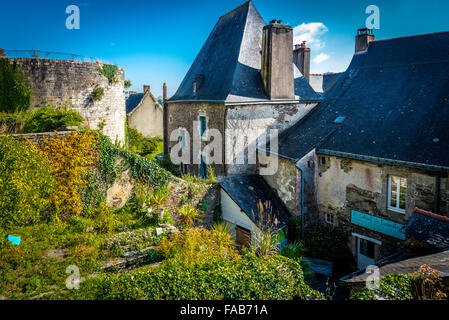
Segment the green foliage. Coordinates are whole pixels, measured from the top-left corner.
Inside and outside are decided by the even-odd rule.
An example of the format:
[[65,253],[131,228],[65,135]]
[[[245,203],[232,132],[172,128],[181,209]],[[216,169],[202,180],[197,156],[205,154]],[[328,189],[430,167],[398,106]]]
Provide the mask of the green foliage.
[[0,58],[0,112],[10,112],[25,111],[31,106],[32,100],[32,91],[30,85],[25,82],[22,74],[13,70],[7,58]]
[[292,259],[298,259],[305,256],[306,250],[304,246],[301,242],[294,242],[296,243],[291,243],[284,246],[282,249],[281,253],[282,255]]
[[91,214],[94,218],[95,224],[94,228],[100,233],[111,233],[118,225],[118,221],[112,209],[108,207],[103,202],[101,204],[93,209]]
[[384,276],[380,281],[379,284],[379,289],[375,290],[364,288],[358,292],[353,294],[350,299],[353,300],[377,300],[381,298],[389,300],[413,300],[413,283],[412,279],[410,275],[398,274],[392,274]]
[[150,268],[146,267],[134,272],[87,279],[81,286],[80,290],[73,290],[67,294],[53,298],[72,299],[116,299],[121,300],[134,299],[163,300],[167,299],[178,300],[217,300],[221,299],[232,300],[289,300],[293,299],[312,300],[324,299],[322,295],[305,284],[300,266],[297,262],[281,256],[274,256],[262,259],[252,254],[248,253],[236,261],[225,259],[213,264],[207,263],[199,265],[193,268],[181,263],[163,262],[161,266],[156,268]]
[[187,205],[178,209],[178,212],[180,216],[180,225],[184,228],[192,228],[195,224],[196,221],[201,221],[201,219],[202,213],[197,210],[193,207],[189,205]]
[[222,222],[215,222],[212,227],[213,229],[214,230],[221,233],[229,234],[231,231],[231,227],[228,223]]
[[340,230],[331,226],[319,224],[319,225],[311,226],[305,229],[305,233],[304,244],[307,249],[307,256],[311,258],[316,258],[331,261],[334,265],[334,271],[337,276],[347,274],[351,272],[355,269],[355,263],[353,255],[347,245],[347,235]]
[[154,139],[145,137],[139,132],[134,128],[128,127],[127,131],[128,143],[128,150],[129,150],[143,156],[149,155],[158,149],[158,142]]
[[104,88],[99,86],[98,86],[93,91],[90,97],[91,101],[101,101],[104,95]]
[[172,162],[169,155],[165,155],[160,159],[158,159],[156,160],[161,167],[170,172],[174,175],[178,177],[182,176],[181,175],[179,170],[179,166],[172,163]]
[[118,71],[118,67],[114,65],[104,64],[100,69],[100,67],[96,69],[100,72],[100,73],[108,79],[109,84],[114,84],[118,82],[117,75]]
[[210,166],[208,166],[208,182],[211,183],[218,183],[218,182],[214,175],[214,169]]
[[119,148],[112,143],[109,138],[101,133],[100,132],[97,141],[98,148],[100,155],[99,159],[101,171],[106,180],[107,184],[111,185],[123,170],[123,168],[119,164],[121,159],[123,159],[126,165],[129,165],[133,178],[143,183],[150,184],[154,186],[162,186],[167,184],[170,174],[159,166],[155,161],[142,157],[132,152]]
[[290,243],[295,242],[300,240],[301,234],[301,223],[300,218],[296,217],[292,217],[289,221],[287,226],[288,230],[287,237],[288,235],[288,242]]
[[25,141],[19,141],[7,136],[2,136],[0,139],[0,223],[2,226],[25,225],[35,223],[40,220],[42,211],[48,207],[49,203],[49,196],[53,191],[54,181],[48,161],[38,153],[36,149],[32,144]]
[[131,81],[129,80],[125,80],[124,83],[124,87],[125,89],[129,89],[132,85]]
[[80,126],[84,122],[84,118],[76,111],[65,108],[54,108],[50,105],[46,105],[45,107],[42,107],[29,113],[26,117],[26,123],[24,128],[24,132],[28,133],[47,132],[51,132],[60,128],[64,126]]

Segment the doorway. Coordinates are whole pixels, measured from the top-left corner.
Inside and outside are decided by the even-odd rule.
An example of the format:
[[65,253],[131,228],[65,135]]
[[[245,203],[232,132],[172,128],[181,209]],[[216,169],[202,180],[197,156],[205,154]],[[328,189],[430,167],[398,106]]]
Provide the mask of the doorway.
[[369,266],[375,264],[376,258],[376,245],[380,244],[376,240],[361,236],[356,236],[356,241],[357,265],[359,269],[365,269]]

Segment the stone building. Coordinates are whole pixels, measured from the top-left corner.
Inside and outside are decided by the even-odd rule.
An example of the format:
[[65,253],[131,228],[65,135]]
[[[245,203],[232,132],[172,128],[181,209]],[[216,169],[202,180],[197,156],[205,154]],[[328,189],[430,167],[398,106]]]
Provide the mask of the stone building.
[[134,93],[130,94],[126,101],[126,109],[128,125],[137,130],[145,136],[150,137],[163,137],[163,109],[157,100],[150,91],[150,85],[144,85],[143,89],[143,93]]
[[[417,246],[413,239],[417,234],[431,232],[414,222],[414,235],[407,233],[406,227],[413,213],[421,209],[431,211],[437,216],[449,216],[449,55],[449,32],[377,41],[369,30],[361,30],[356,38],[356,52],[348,69],[340,77],[321,103],[294,125],[280,134],[278,155],[278,173],[264,178],[286,205],[291,215],[300,217],[304,226],[316,223],[327,223],[345,231],[348,236],[348,244],[361,268],[401,251],[412,250]],[[266,150],[259,153],[264,158]]]
[[[174,96],[165,101],[165,143],[168,147],[165,152],[181,152],[174,149],[175,145],[189,155],[180,163],[182,172],[206,177],[209,164],[220,175],[235,175],[256,173],[256,162],[250,159],[258,139],[267,134],[270,129],[284,130],[302,118],[320,102],[321,98],[310,86],[300,70],[304,65],[305,55],[293,50],[293,41],[292,28],[276,20],[267,25],[250,0],[220,18]],[[205,152],[204,147],[213,142],[221,147],[221,154],[209,153]],[[194,140],[201,144],[201,151],[193,145]],[[212,129],[218,130],[222,138],[217,138]],[[244,158],[243,164],[237,160]],[[310,59],[305,62],[310,63]]]
[[[59,107],[63,106],[77,111],[84,117],[86,126],[92,129],[102,128],[104,133],[114,141],[125,142],[125,117],[124,70],[118,67],[116,75],[116,82],[112,83],[98,70],[104,66],[100,63],[34,58],[8,58],[14,70],[19,70],[23,73],[25,80],[32,85],[33,97],[32,105],[33,109],[49,104]],[[96,88],[103,88],[104,93],[100,100],[93,101],[92,96]]]

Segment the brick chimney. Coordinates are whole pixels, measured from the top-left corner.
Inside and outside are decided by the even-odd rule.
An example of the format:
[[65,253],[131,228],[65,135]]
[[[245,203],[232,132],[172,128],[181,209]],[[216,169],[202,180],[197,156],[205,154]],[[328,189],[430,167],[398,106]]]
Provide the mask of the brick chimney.
[[293,30],[290,26],[282,24],[280,20],[272,20],[269,25],[266,25],[263,29],[262,56],[261,75],[265,91],[271,100],[280,99],[295,99],[294,88],[293,59],[292,44],[293,46]]
[[143,92],[144,94],[150,91],[150,85],[144,85],[143,88]]
[[294,63],[303,75],[308,82],[309,82],[310,78],[310,48],[307,48],[306,44],[306,40],[302,42],[304,43],[295,45],[295,48],[293,52],[293,59]]
[[0,57],[5,57],[5,53],[3,48],[2,50],[0,47]]
[[355,52],[356,54],[365,52],[368,50],[370,42],[374,41],[375,37],[372,29],[365,28],[363,29],[358,29],[357,35],[356,37]]

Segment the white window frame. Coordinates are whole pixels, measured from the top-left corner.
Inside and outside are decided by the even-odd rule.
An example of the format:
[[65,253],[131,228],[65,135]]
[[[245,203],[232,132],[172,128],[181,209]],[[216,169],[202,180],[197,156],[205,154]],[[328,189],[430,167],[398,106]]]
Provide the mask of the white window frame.
[[387,206],[388,210],[403,214],[407,213],[406,212],[406,209],[404,209],[400,208],[400,182],[397,186],[396,203],[396,207],[391,206],[391,202],[392,198],[391,199],[392,189],[392,177],[400,178],[401,179],[405,179],[406,183],[406,196],[407,194],[407,179],[402,177],[392,175],[388,175],[388,202]]
[[186,130],[184,128],[180,128],[179,131],[179,139],[180,145],[182,150],[186,150],[187,149],[186,140]]

